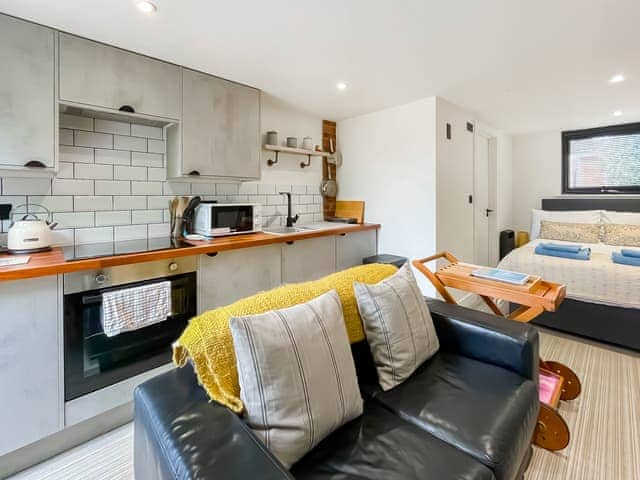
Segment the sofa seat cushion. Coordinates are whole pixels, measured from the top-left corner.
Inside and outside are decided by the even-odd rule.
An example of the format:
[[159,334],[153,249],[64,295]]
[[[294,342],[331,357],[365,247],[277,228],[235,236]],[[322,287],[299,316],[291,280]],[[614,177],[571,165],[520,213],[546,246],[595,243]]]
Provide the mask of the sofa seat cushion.
[[378,392],[374,398],[388,409],[442,440],[460,449],[492,469],[497,479],[510,479],[514,477],[530,445],[539,409],[537,387],[535,383],[505,369],[461,356],[440,352],[424,364],[404,383],[387,392]]
[[451,479],[494,479],[492,472],[485,466],[468,455],[429,434],[423,430],[393,414],[375,402],[370,401],[365,403],[364,414],[335,431],[321,442],[308,454],[293,466],[291,472],[296,479],[366,479],[370,480]]

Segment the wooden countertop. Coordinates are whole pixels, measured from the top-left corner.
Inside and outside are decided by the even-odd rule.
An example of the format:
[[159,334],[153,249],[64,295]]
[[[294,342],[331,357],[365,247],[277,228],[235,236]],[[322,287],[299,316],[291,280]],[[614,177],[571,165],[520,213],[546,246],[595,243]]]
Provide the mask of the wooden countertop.
[[198,255],[279,243],[284,243],[313,238],[338,235],[354,232],[380,229],[380,224],[361,224],[359,225],[349,225],[316,231],[301,232],[282,235],[259,233],[223,237],[208,241],[184,241],[192,246],[179,248],[127,254],[96,258],[66,261],[61,247],[54,247],[50,252],[30,254],[31,258],[28,264],[9,266],[0,266],[0,281],[5,281],[30,278],[123,265],[187,256]]

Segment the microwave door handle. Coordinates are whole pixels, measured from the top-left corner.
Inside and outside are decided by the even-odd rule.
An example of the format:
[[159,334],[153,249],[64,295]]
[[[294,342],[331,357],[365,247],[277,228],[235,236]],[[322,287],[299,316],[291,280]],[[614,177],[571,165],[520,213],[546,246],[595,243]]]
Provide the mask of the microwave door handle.
[[83,296],[82,299],[82,304],[85,305],[100,303],[102,302],[102,295],[95,295],[91,296]]

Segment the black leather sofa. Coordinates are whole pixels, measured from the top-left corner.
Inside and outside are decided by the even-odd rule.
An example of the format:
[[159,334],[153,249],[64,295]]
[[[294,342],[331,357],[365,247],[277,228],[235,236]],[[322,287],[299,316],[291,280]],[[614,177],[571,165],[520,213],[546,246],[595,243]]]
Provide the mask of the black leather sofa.
[[367,344],[363,342],[352,346],[365,405],[364,414],[333,433],[287,471],[253,434],[241,418],[219,404],[209,401],[190,368],[176,369],[147,381],[135,391],[135,475],[137,480],[180,479],[423,479],[445,480],[450,479],[522,479],[531,457],[531,441],[539,409],[537,389],[538,359],[538,331],[530,326],[433,300],[429,304],[441,345],[440,351],[423,365],[404,383],[387,392],[381,392]]

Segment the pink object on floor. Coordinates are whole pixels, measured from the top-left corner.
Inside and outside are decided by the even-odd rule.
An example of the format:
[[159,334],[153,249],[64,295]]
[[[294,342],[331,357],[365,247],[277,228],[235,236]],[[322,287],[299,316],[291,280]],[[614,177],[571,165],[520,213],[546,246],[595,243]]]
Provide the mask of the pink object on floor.
[[540,371],[539,376],[539,400],[544,403],[550,405],[552,400],[553,394],[556,389],[560,379],[554,375],[551,375],[543,371]]

